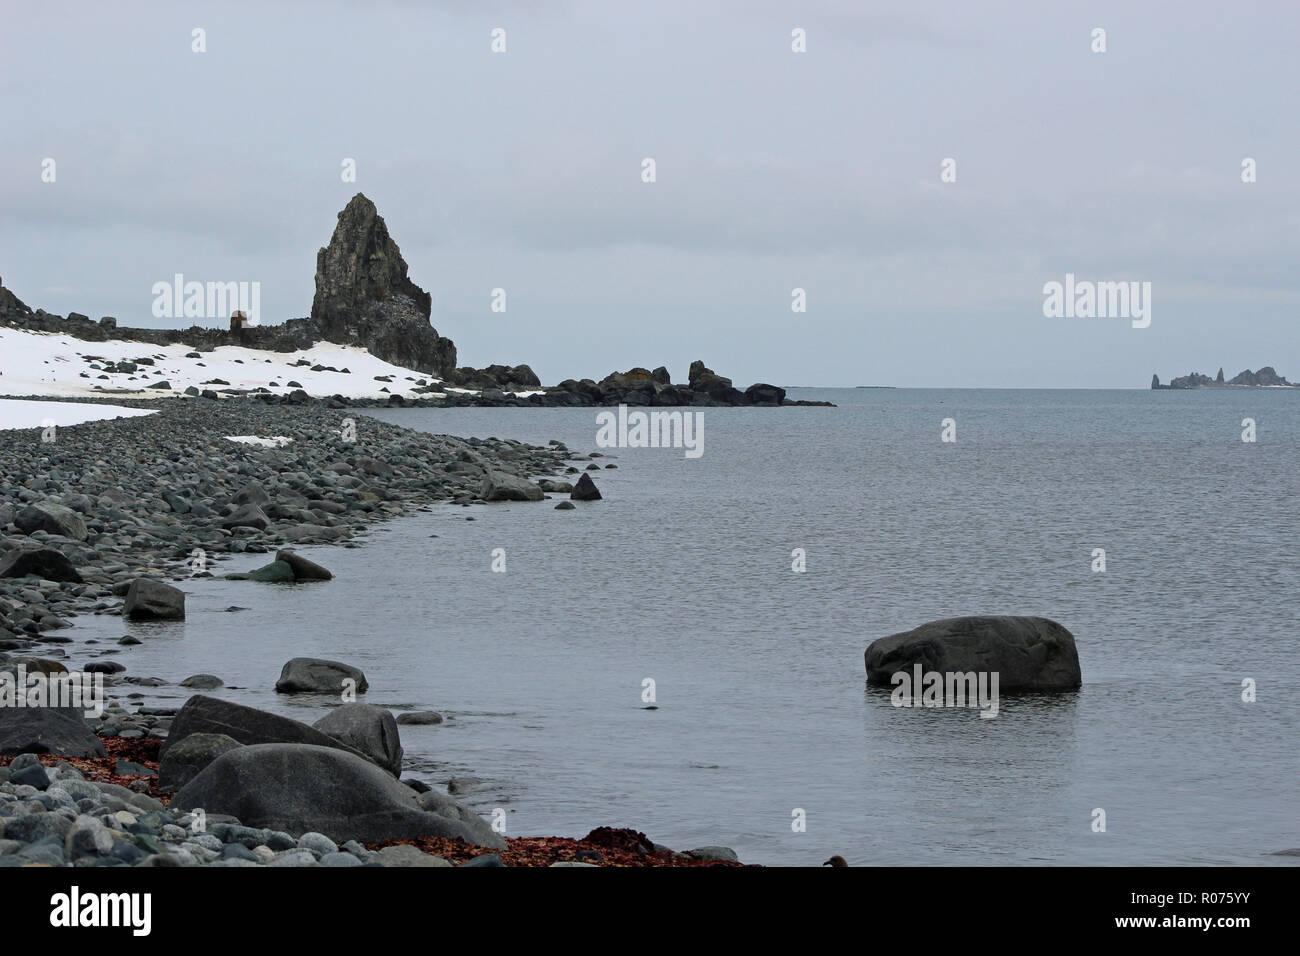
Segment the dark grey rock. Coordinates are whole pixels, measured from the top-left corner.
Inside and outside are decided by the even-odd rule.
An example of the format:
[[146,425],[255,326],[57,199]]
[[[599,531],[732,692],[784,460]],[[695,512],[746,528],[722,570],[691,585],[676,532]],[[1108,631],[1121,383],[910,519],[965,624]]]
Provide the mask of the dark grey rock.
[[579,479],[570,495],[571,499],[580,501],[597,500],[603,498],[589,474],[583,473]]
[[869,646],[864,655],[869,684],[890,686],[893,675],[900,670],[911,674],[916,663],[922,665],[923,671],[952,672],[998,672],[999,692],[1073,690],[1081,686],[1081,673],[1074,636],[1065,628],[1052,620],[1038,617],[1002,616],[970,616],[933,621],[909,631],[878,639]]
[[295,580],[331,580],[333,577],[332,573],[322,566],[300,556],[292,550],[283,549],[276,552],[276,561],[289,565]]
[[124,616],[138,620],[185,620],[185,592],[166,583],[152,578],[140,577],[132,582],[127,592],[123,609]]
[[487,471],[480,485],[478,495],[485,501],[543,501],[544,494],[541,488],[523,478],[500,471]]
[[224,686],[224,681],[220,678],[214,675],[208,674],[197,674],[186,678],[180,682],[180,686],[193,689],[202,690],[210,690],[219,688]]
[[225,734],[203,733],[190,733],[181,738],[162,752],[159,764],[159,787],[165,790],[173,790],[181,788],[219,756],[242,745],[235,739]]
[[79,514],[71,509],[51,502],[39,502],[24,507],[15,514],[13,522],[19,531],[29,535],[37,531],[42,531],[76,540],[84,541],[87,536],[87,530],[84,522]]
[[442,337],[430,326],[431,296],[409,279],[407,265],[371,200],[358,192],[338,215],[338,222],[328,246],[320,250],[317,261],[316,288],[310,317],[326,340],[340,344],[361,346],[384,361],[444,378],[456,368],[456,351],[453,341]]
[[415,793],[369,761],[338,750],[295,744],[264,744],[235,749],[221,756],[190,782],[173,798],[172,807],[183,810],[202,807],[209,813],[231,814],[248,825],[281,829],[291,833],[320,832],[336,842],[351,840],[366,843],[422,836],[456,838],[497,849],[505,849],[505,843],[481,818],[448,798],[433,811],[420,809]]
[[249,573],[248,580],[264,583],[292,583],[295,579],[293,569],[287,562],[277,560]]
[[93,732],[80,710],[69,708],[24,708],[0,707],[0,754],[8,755],[25,753],[54,754],[65,756],[106,756],[103,744]]
[[47,548],[15,548],[7,553],[0,561],[0,578],[19,578],[29,575],[53,581],[81,583],[83,579],[68,557],[58,550]]
[[306,724],[293,719],[214,697],[199,695],[190,698],[174,718],[167,738],[160,749],[160,763],[180,741],[195,733],[222,734],[244,745],[271,743],[302,743],[345,750],[361,758],[365,756],[332,737]]
[[282,693],[316,693],[341,694],[345,687],[345,680],[354,681],[356,693],[365,693],[369,687],[368,682],[360,669],[340,662],[313,658],[294,658],[286,663],[275,686],[276,691]]
[[10,769],[9,783],[16,785],[24,785],[31,786],[38,790],[44,791],[49,785],[50,781],[48,773],[42,765],[36,764],[24,767],[14,772],[12,765]]
[[229,517],[222,520],[221,524],[224,529],[231,530],[242,527],[252,528],[258,530],[265,530],[270,524],[270,520],[260,507],[255,504],[247,504],[239,506]]
[[351,703],[339,706],[313,724],[315,728],[363,753],[380,766],[399,776],[401,771],[403,754],[397,722],[387,709],[363,703]]

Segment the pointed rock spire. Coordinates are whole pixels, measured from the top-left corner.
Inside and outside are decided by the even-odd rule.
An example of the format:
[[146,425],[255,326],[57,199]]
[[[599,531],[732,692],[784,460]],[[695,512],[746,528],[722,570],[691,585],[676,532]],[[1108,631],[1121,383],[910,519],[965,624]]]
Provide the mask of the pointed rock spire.
[[318,252],[315,295],[311,315],[324,339],[335,343],[362,346],[381,359],[410,369],[444,377],[455,370],[456,353],[453,341],[439,336],[430,324],[431,296],[409,279],[407,265],[373,202],[358,192],[340,213],[329,245]]

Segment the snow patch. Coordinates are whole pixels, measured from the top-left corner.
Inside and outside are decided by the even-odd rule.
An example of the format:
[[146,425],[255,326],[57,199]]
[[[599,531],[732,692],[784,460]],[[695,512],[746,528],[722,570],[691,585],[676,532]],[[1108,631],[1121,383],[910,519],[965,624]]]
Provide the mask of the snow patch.
[[[434,386],[440,379],[384,362],[363,349],[321,342],[309,349],[284,353],[228,346],[187,358],[196,351],[188,345],[156,345],[145,342],[123,341],[90,342],[59,334],[0,327],[0,395],[106,396],[121,395],[136,398],[170,397],[183,393],[186,388],[251,390],[260,387],[282,396],[300,387],[313,396],[343,395],[348,398],[385,398],[393,394],[414,398],[418,380]],[[152,359],[154,364],[140,364],[135,372],[109,371],[107,367],[141,358]],[[170,388],[148,388],[149,384],[166,382]],[[339,371],[311,371],[314,365]],[[212,384],[215,378],[230,384]]]
[[228,441],[262,446],[263,447],[280,447],[291,443],[294,439],[284,436],[263,437],[255,436],[225,436]]
[[58,402],[24,401],[0,398],[0,430],[44,428],[50,421],[57,427],[64,427],[88,422],[121,417],[135,417],[154,414],[152,410],[101,404]]

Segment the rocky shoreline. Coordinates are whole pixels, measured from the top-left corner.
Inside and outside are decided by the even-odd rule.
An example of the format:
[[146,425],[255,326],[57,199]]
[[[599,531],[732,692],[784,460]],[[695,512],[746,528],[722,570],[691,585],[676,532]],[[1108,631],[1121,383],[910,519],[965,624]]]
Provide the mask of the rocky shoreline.
[[[322,719],[311,725],[223,700],[213,675],[191,675],[180,686],[199,691],[179,709],[143,705],[144,691],[167,681],[130,673],[130,637],[111,648],[77,644],[64,633],[79,614],[184,619],[184,580],[217,575],[217,565],[237,554],[266,554],[267,565],[238,579],[281,581],[331,577],[327,570],[294,554],[295,545],[359,546],[352,538],[375,524],[436,505],[543,500],[551,494],[586,502],[594,485],[584,472],[577,487],[563,479],[591,460],[553,441],[547,449],[512,441],[429,435],[370,418],[351,419],[319,400],[272,406],[258,400],[163,399],[141,403],[156,414],[62,427],[46,441],[39,429],[0,431],[0,683],[11,691],[21,675],[89,674],[103,682],[108,707],[93,721],[74,708],[0,706],[0,866],[737,865],[734,853],[719,847],[675,854],[634,831],[598,829],[579,841],[555,838],[503,839],[476,813],[416,780],[402,780],[398,723],[386,709],[340,699],[339,686],[365,693],[365,676],[342,663],[301,659],[286,663],[277,691],[322,693]],[[230,439],[248,436],[290,439],[270,447]]]

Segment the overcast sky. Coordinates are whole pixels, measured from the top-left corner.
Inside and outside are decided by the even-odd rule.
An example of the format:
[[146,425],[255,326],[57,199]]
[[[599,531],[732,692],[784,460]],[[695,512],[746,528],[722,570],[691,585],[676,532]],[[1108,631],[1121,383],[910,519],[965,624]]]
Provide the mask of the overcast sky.
[[[328,241],[339,210],[357,190],[374,199],[418,284],[433,294],[433,326],[456,341],[461,364],[530,363],[546,383],[665,363],[677,381],[696,357],[737,381],[788,385],[1147,386],[1151,377],[1272,366],[1300,381],[1300,107],[1300,5],[1290,0],[1240,2],[684,2],[8,3],[0,40],[0,277],[28,305],[152,326],[153,283],[172,279],[260,282],[264,324],[310,313],[317,249]],[[1125,318],[1045,318],[1042,285],[1066,276],[1152,283],[1151,326],[1138,330]],[[506,289],[506,312],[490,311],[492,289]],[[793,288],[806,289],[807,312],[791,311]],[[505,29],[506,53],[491,52],[492,29]],[[1256,160],[1257,183],[1242,183],[1244,158]],[[805,29],[807,53],[791,51],[793,29]],[[944,159],[956,159],[956,182],[940,182]],[[356,160],[356,183],[341,181],[344,158]],[[656,182],[641,181],[644,158],[655,159]],[[206,52],[192,52],[194,28],[205,30]],[[41,181],[45,158],[55,159],[55,182]],[[1105,30],[1106,53],[1092,52],[1097,27]]]

